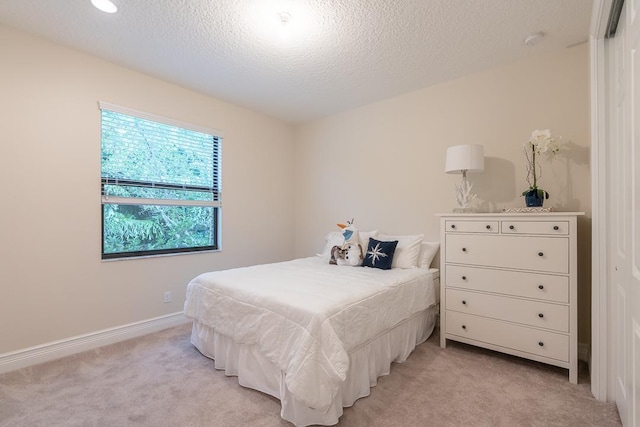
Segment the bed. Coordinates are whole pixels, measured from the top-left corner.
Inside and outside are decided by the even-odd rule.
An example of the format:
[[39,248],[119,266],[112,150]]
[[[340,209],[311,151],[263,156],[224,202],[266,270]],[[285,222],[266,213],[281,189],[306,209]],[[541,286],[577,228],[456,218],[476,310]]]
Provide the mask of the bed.
[[386,271],[372,268],[329,265],[323,257],[312,257],[283,262],[200,274],[188,284],[185,313],[193,322],[191,342],[205,356],[215,360],[215,369],[225,370],[226,375],[238,377],[239,384],[272,395],[281,401],[281,417],[297,426],[337,424],[344,407],[349,407],[359,398],[369,395],[379,376],[388,374],[391,362],[404,362],[417,345],[425,341],[433,331],[438,313],[439,289],[439,270],[427,268],[394,268]]

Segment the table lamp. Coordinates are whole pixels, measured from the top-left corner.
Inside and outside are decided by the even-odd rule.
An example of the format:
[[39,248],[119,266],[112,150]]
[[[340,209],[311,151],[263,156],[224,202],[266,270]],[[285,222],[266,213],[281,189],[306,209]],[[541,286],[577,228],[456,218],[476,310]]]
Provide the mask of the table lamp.
[[472,193],[473,184],[467,180],[467,172],[480,172],[484,171],[484,152],[483,145],[474,144],[460,145],[452,146],[447,149],[445,173],[462,174],[462,182],[455,185],[456,195],[458,206],[452,212],[463,213],[474,212],[474,209],[469,207],[469,203],[476,198],[476,194]]

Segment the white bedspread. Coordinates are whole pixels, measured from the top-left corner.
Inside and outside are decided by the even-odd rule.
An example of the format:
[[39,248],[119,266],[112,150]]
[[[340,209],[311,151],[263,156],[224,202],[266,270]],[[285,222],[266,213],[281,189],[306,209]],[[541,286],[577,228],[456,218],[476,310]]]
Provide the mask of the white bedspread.
[[257,345],[263,354],[286,374],[285,383],[292,394],[311,408],[322,410],[328,407],[345,376],[349,365],[348,353],[388,330],[403,320],[437,302],[431,273],[423,269],[404,269],[382,270],[369,268],[330,265],[315,256],[287,262],[205,273],[193,279],[188,285],[185,314],[242,344]]

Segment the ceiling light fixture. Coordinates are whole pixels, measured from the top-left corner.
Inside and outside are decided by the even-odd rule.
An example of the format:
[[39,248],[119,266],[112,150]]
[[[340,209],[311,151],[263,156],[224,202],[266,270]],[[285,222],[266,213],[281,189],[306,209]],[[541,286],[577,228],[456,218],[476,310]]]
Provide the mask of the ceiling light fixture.
[[541,41],[545,34],[542,32],[538,32],[528,35],[524,40],[524,45],[530,47],[531,47],[537,44]]
[[117,7],[112,1],[108,0],[91,0],[92,5],[103,12],[112,14],[117,12]]
[[288,37],[289,33],[289,26],[291,18],[291,14],[287,12],[281,11],[282,12],[278,12],[277,16],[280,24],[280,33],[281,37],[285,38]]

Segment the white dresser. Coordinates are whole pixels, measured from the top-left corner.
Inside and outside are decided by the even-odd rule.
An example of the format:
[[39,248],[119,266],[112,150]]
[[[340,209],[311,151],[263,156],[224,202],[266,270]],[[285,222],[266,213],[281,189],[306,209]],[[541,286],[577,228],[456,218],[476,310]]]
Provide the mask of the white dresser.
[[577,384],[577,217],[584,213],[572,212],[548,213],[486,214],[438,214],[441,219],[441,347],[445,348],[447,339],[463,342],[569,369],[569,380]]

